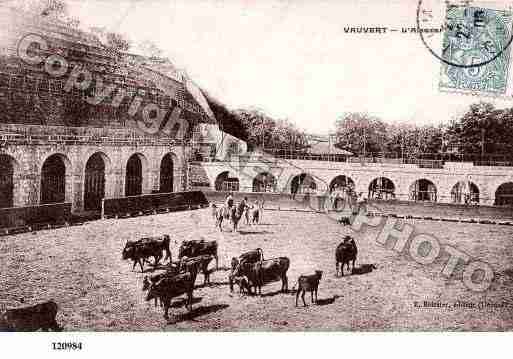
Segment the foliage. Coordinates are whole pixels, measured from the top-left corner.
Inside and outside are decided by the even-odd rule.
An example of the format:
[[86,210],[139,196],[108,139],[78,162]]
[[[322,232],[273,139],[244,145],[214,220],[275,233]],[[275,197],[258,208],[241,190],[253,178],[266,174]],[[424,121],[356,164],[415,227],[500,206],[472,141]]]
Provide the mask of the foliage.
[[511,154],[513,149],[513,140],[512,136],[513,132],[513,109],[504,109],[498,110],[491,103],[481,102],[476,104],[472,104],[467,112],[459,119],[451,122],[448,129],[448,134],[457,144],[458,152],[468,154],[474,154],[483,152],[490,154]]
[[247,141],[250,148],[261,147],[274,150],[289,150],[293,151],[304,150],[307,146],[306,135],[286,119],[276,120],[271,117],[261,110],[257,109],[240,109],[234,112],[247,133]]

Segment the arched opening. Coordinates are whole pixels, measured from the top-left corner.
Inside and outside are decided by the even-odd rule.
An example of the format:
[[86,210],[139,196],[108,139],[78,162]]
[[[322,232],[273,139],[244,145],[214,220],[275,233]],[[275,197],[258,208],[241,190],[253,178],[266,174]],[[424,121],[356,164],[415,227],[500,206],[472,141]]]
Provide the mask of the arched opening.
[[479,204],[479,190],[476,184],[472,182],[468,181],[461,181],[454,185],[451,191],[451,198],[453,203],[464,204]]
[[13,195],[14,183],[13,179],[14,175],[14,163],[13,159],[9,156],[1,154],[0,157],[0,208],[4,208],[13,207]]
[[292,178],[291,185],[291,193],[294,194],[313,193],[317,190],[317,185],[315,181],[311,175],[304,173],[296,176]]
[[437,202],[437,190],[435,185],[430,181],[426,179],[419,179],[413,183],[410,187],[410,191],[409,196],[410,200],[417,201],[422,201]]
[[65,202],[66,172],[66,166],[62,155],[54,154],[47,158],[42,166],[41,177],[41,204],[61,203]]
[[142,192],[142,183],[143,179],[142,174],[142,165],[141,156],[138,154],[133,154],[127,162],[126,171],[125,196],[129,196],[140,195]]
[[172,154],[168,152],[164,157],[161,162],[160,171],[160,193],[166,193],[173,192],[173,187],[174,181],[173,177],[174,169],[174,164]]
[[88,160],[86,164],[85,171],[84,194],[84,210],[96,210],[101,209],[101,202],[105,195],[105,169],[106,165],[101,153],[94,153]]
[[355,195],[355,183],[351,178],[344,175],[339,175],[332,180],[329,187],[332,204],[332,209],[339,210],[345,208],[350,208],[353,202]]
[[264,172],[259,174],[254,178],[253,183],[253,192],[276,192],[276,187],[277,185],[275,177],[271,174],[267,172]]
[[332,192],[341,192],[354,191],[355,185],[354,181],[351,178],[344,175],[339,175],[332,180],[329,188],[331,193]]
[[238,178],[230,177],[229,176],[229,171],[225,171],[220,174],[217,177],[215,181],[215,187],[216,191],[224,191],[235,192],[239,191],[239,182]]
[[389,179],[385,177],[380,177],[375,179],[370,183],[369,188],[368,198],[371,199],[386,200],[395,199],[395,186],[393,182]]
[[494,204],[500,206],[513,206],[513,182],[509,182],[507,183],[501,184],[498,188],[495,193],[495,200]]

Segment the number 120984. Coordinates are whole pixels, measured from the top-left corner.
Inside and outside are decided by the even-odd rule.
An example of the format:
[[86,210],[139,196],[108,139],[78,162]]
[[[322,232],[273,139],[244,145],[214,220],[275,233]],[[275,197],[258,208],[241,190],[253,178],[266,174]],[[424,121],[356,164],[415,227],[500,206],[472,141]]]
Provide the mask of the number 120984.
[[82,350],[82,343],[80,342],[53,342],[52,345],[52,349],[55,350]]

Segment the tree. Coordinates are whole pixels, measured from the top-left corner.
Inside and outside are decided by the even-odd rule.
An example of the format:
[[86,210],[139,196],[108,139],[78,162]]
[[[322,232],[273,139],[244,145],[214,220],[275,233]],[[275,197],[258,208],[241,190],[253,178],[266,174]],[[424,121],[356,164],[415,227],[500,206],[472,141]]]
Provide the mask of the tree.
[[386,126],[383,121],[366,113],[357,112],[355,113],[346,113],[336,121],[336,134],[337,142],[335,146],[339,148],[348,150],[354,153],[359,153],[384,152],[386,149]]
[[274,119],[263,111],[259,109],[239,109],[234,112],[247,133],[247,141],[250,148],[261,147],[275,151],[302,151],[306,149],[307,145],[306,137],[303,132],[298,129],[286,119],[278,120]]
[[479,154],[483,153],[504,154],[511,154],[513,150],[513,139],[512,135],[513,127],[513,109],[498,110],[491,103],[481,102],[480,103],[472,104],[467,112],[461,118],[451,122],[448,129],[448,134],[453,140],[457,142],[458,152],[462,154]]

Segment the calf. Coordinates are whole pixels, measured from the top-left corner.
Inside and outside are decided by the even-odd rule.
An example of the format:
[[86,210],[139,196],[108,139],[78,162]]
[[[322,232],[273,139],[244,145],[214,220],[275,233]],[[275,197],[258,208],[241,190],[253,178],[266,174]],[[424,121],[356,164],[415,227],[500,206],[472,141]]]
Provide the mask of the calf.
[[230,290],[233,291],[233,286],[234,278],[240,276],[246,276],[248,280],[248,291],[251,295],[251,286],[255,287],[255,293],[259,293],[261,296],[261,287],[270,282],[281,280],[282,282],[282,291],[286,292],[288,289],[288,280],[286,273],[290,265],[290,260],[286,257],[280,257],[252,263],[243,262],[238,264],[229,276],[229,280]]
[[56,315],[58,311],[58,306],[54,301],[50,300],[33,306],[15,309],[9,309],[0,314],[0,331],[36,331],[40,329],[44,331],[52,330],[53,331],[60,331],[63,329],[56,323]]
[[247,277],[245,276],[234,276],[232,279],[233,283],[238,285],[239,287],[239,294],[249,293],[249,282]]
[[178,259],[180,259],[185,256],[190,258],[193,257],[197,257],[203,255],[211,255],[215,258],[216,262],[216,269],[218,269],[218,246],[217,241],[206,241],[202,239],[201,240],[197,240],[183,241],[179,249]]
[[172,277],[164,277],[155,283],[150,285],[146,299],[146,301],[159,298],[164,308],[164,318],[169,319],[168,313],[172,299],[181,295],[185,294],[187,298],[187,306],[189,311],[192,311],[192,305],[194,285],[194,275],[188,272],[187,273],[179,274]]
[[170,239],[169,235],[165,235],[161,237],[142,238],[138,241],[127,241],[122,253],[122,257],[124,260],[131,259],[133,263],[132,271],[134,269],[136,264],[139,263],[142,273],[143,271],[144,261],[153,256],[155,261],[154,266],[157,266],[163,256],[162,253],[166,253],[165,259],[169,259],[171,262]]
[[322,276],[322,271],[315,271],[315,274],[311,275],[303,275],[299,277],[297,282],[298,288],[296,295],[296,299],[295,306],[297,307],[298,303],[298,299],[301,292],[301,297],[304,305],[306,308],[305,295],[306,291],[310,291],[311,295],[311,302],[314,303],[313,294],[315,291],[315,302],[316,304],[318,299],[317,295],[319,283]]
[[354,271],[356,257],[357,259],[357,247],[355,242],[353,238],[349,236],[345,236],[344,241],[337,246],[335,255],[336,259],[336,276],[338,276],[339,270],[339,263],[340,265],[341,276],[344,276],[343,269],[344,265],[347,264],[347,268],[349,271],[349,262],[353,261],[352,262],[352,267]]

